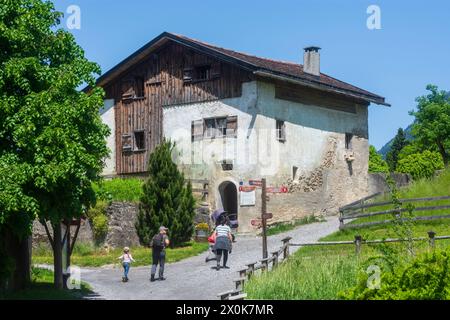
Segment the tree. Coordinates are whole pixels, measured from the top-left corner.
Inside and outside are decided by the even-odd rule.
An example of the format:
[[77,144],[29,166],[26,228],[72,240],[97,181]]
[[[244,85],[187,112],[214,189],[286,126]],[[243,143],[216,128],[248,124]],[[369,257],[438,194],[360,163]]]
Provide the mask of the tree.
[[[54,252],[54,266],[55,288],[62,288],[62,236],[61,221],[69,223],[75,218],[80,218],[88,207],[96,201],[91,182],[97,180],[104,164],[103,160],[107,155],[106,139],[110,130],[100,121],[99,110],[103,103],[103,90],[95,87],[95,75],[100,74],[99,66],[87,60],[82,49],[76,43],[72,35],[58,27],[62,13],[56,12],[53,3],[37,0],[7,0],[0,2],[0,166],[7,175],[1,178],[8,184],[0,186],[0,207],[1,225],[9,229],[14,221],[18,221],[14,232],[17,236],[29,234],[31,224],[35,216],[47,226],[46,221],[50,222],[53,228],[53,236],[47,232]],[[92,88],[87,94],[76,89],[86,83]]]
[[381,155],[377,152],[375,147],[371,145],[369,148],[369,172],[372,173],[380,173],[378,172],[384,173],[388,173],[389,171],[389,167],[387,163],[383,160]]
[[416,117],[413,126],[413,134],[419,143],[426,147],[431,145],[435,145],[441,155],[446,166],[449,161],[450,137],[450,98],[447,92],[443,91],[439,91],[437,86],[433,85],[428,85],[426,89],[432,93],[418,98],[415,100],[418,102],[417,111],[411,111],[410,114]]
[[386,157],[386,162],[388,163],[390,171],[394,172],[397,165],[398,159],[399,161],[399,155],[403,148],[409,144],[404,131],[402,128],[399,128],[397,134],[394,139],[390,150],[387,154]]
[[178,170],[177,166],[172,160],[172,153],[175,146],[171,141],[166,141],[158,146],[150,156],[148,168],[149,177],[143,187],[143,195],[140,201],[140,207],[136,225],[137,232],[141,242],[145,245],[149,245],[153,236],[158,233],[159,226],[164,226],[168,228],[172,246],[178,246],[190,240],[193,234],[194,228],[194,212],[195,200],[192,194],[192,188],[190,182],[186,184],[183,173]]

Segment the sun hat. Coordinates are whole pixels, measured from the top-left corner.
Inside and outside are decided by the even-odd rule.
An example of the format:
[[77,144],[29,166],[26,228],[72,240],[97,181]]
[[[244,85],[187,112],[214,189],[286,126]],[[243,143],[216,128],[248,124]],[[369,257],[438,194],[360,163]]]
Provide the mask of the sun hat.
[[130,251],[129,247],[124,247],[123,251],[124,249],[124,252],[129,252]]

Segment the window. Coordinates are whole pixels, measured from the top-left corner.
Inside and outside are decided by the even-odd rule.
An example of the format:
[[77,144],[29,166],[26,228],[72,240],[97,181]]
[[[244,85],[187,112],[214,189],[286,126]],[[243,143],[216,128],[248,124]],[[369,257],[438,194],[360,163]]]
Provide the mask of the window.
[[144,97],[145,93],[145,86],[144,79],[141,77],[136,77],[135,80],[135,94],[137,98],[141,98]]
[[200,66],[195,68],[195,80],[208,80],[210,79],[211,71],[211,66],[207,65],[209,66]]
[[229,138],[237,137],[237,116],[229,116],[227,117],[222,117],[210,118],[198,120],[192,122],[192,141],[197,141],[205,138],[209,139],[226,137]]
[[134,136],[135,146],[134,150],[137,151],[145,150],[146,149],[145,142],[145,134],[143,130],[139,130],[134,132]]
[[286,130],[285,121],[280,120],[276,120],[276,136],[277,140],[281,142],[285,142],[286,140]]
[[218,138],[226,136],[227,132],[227,119],[228,118],[225,117],[221,118],[215,118],[205,119],[204,124],[204,137],[207,138]]
[[345,146],[346,150],[352,150],[352,144],[353,134],[349,133],[346,133],[345,136]]

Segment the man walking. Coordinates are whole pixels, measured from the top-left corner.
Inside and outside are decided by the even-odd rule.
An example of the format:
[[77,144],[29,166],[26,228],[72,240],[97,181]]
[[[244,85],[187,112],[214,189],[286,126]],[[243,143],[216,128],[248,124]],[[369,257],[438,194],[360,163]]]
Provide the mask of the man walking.
[[166,280],[163,275],[164,275],[165,255],[165,249],[170,243],[169,239],[167,235],[167,228],[162,225],[159,229],[159,234],[155,235],[152,240],[152,257],[153,263],[152,261],[151,277],[150,281],[153,282],[156,280],[155,277],[158,265],[159,263],[159,280]]

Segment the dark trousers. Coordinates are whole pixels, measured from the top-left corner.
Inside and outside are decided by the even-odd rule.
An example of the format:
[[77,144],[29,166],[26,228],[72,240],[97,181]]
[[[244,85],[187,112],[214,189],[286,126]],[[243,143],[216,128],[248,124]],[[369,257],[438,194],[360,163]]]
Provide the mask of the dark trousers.
[[221,249],[217,249],[216,252],[217,266],[220,266],[220,262],[223,254],[223,266],[227,266],[226,265],[228,258],[228,250]]
[[159,277],[162,278],[164,273],[165,257],[165,251],[153,251],[152,256],[152,261],[153,259],[151,273],[151,274],[153,278],[156,274],[158,264],[159,266]]

